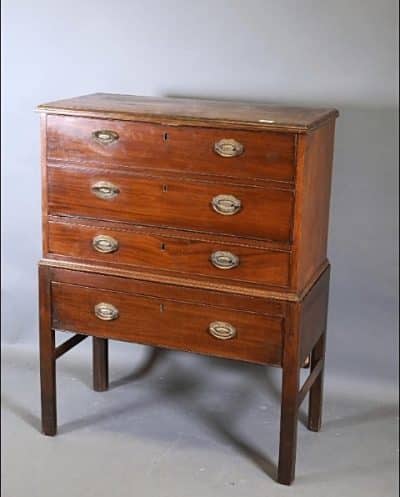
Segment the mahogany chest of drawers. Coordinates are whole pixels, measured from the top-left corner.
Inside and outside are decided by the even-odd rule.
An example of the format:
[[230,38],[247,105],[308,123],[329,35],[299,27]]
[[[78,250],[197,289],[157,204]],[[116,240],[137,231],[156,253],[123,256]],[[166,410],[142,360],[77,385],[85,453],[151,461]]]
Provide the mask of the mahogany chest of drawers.
[[[56,359],[89,335],[93,337],[94,390],[108,389],[108,338],[282,367],[282,404],[278,481],[289,485],[294,477],[298,407],[309,393],[309,429],[320,430],[329,276],[329,266],[326,256],[330,188],[335,120],[338,114],[335,109],[313,109],[187,99],[165,99],[106,94],[96,94],[40,105],[42,138],[43,257],[39,265],[40,309],[40,348],[43,432],[48,435],[56,434]],[[55,347],[55,330],[73,331],[76,335]],[[300,370],[310,357],[310,376],[300,387]]]

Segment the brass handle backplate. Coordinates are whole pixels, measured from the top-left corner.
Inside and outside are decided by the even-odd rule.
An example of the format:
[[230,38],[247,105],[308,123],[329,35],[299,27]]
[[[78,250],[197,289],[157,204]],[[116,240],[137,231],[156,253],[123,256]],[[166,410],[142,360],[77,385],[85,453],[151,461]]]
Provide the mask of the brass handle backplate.
[[244,146],[239,142],[233,139],[222,139],[214,143],[214,151],[219,155],[223,157],[234,157],[238,156],[242,154],[244,150]]
[[92,135],[93,140],[100,144],[104,145],[108,145],[118,140],[119,136],[117,132],[110,130],[105,130],[107,129],[103,130],[98,130],[93,132]]
[[222,194],[214,197],[211,203],[214,210],[218,213],[222,215],[233,215],[237,213],[241,208],[241,201],[233,195],[228,195]]
[[94,195],[99,198],[104,199],[111,199],[115,197],[119,194],[119,188],[112,183],[110,182],[104,181],[100,181],[91,186],[91,190]]
[[215,321],[209,324],[209,333],[216,338],[222,340],[226,340],[234,338],[236,335],[236,328],[229,323],[220,321]]
[[95,237],[94,237],[92,241],[92,245],[94,249],[98,252],[103,253],[110,253],[114,252],[119,249],[118,248],[119,244],[117,240],[110,236],[106,235],[99,235]]
[[239,266],[239,257],[232,253],[228,251],[216,251],[211,254],[211,261],[213,265],[219,269],[232,269]]
[[114,320],[118,318],[119,316],[119,311],[114,305],[107,303],[102,302],[95,305],[94,310],[96,317],[101,320],[108,321]]

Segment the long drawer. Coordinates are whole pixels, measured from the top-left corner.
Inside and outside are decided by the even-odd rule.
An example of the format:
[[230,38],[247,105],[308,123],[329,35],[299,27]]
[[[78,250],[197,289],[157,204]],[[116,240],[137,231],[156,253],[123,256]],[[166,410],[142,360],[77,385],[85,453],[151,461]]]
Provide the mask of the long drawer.
[[181,273],[190,277],[200,275],[218,280],[244,282],[284,287],[288,286],[290,255],[287,251],[255,248],[254,246],[227,241],[212,241],[212,237],[202,237],[198,235],[181,232],[173,235],[167,230],[156,230],[143,227],[129,227],[119,228],[114,225],[104,225],[62,218],[55,220],[51,220],[48,225],[49,249],[50,254],[70,257],[80,260],[134,266],[140,268],[162,270]]
[[281,365],[283,317],[269,316],[248,312],[234,311],[207,305],[182,302],[150,296],[80,286],[57,282],[52,282],[52,326],[56,329],[72,331],[101,337],[147,344],[260,363]]
[[195,127],[191,126],[166,126],[148,123],[107,120],[65,116],[47,116],[47,156],[49,160],[106,163],[122,164],[132,167],[140,167],[228,177],[293,181],[295,157],[295,134],[259,131],[242,131]]
[[58,215],[66,215],[175,228],[256,238],[284,242],[290,242],[291,236],[293,201],[293,192],[289,190],[246,186],[237,186],[195,181],[183,181],[133,175],[125,172],[49,164],[48,169],[48,206],[49,214]]

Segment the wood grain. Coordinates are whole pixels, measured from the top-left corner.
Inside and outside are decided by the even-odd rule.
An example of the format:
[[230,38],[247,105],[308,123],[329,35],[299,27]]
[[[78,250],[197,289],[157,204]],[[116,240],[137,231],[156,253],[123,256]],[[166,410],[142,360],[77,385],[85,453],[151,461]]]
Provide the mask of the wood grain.
[[327,120],[338,116],[338,110],[330,108],[318,108],[287,106],[273,104],[184,98],[167,98],[100,93],[97,93],[43,104],[37,107],[40,112],[91,117],[100,117],[108,119],[119,119],[177,125],[209,126],[214,127],[245,128],[274,130],[304,133],[320,125]]
[[296,183],[293,246],[293,261],[292,284],[293,288],[303,288],[308,282],[316,279],[319,268],[326,262],[327,252],[327,243],[329,223],[329,213],[332,167],[334,135],[334,122],[331,121],[309,135],[300,137],[298,144],[298,158]]
[[[206,313],[204,306],[164,300],[159,298],[112,291],[106,289],[90,288],[67,284],[52,282],[52,296],[54,309],[52,322],[55,329],[69,330],[92,335],[102,338],[109,338],[153,345],[259,363],[269,363],[279,365],[281,361],[282,335],[282,319],[237,311],[228,311],[209,306]],[[208,333],[209,324],[214,321],[223,321],[232,324],[237,330],[237,336],[228,340],[218,340]],[[104,321],[97,318],[94,313],[94,306],[101,302],[111,303],[119,310],[119,318],[112,321]]]
[[[49,222],[49,253],[64,256],[68,256],[81,261],[123,265],[130,265],[141,268],[156,269],[186,274],[192,277],[197,274],[218,280],[237,281],[257,283],[268,286],[279,286],[283,287],[288,285],[290,256],[288,252],[258,249],[248,246],[237,245],[233,242],[229,244],[207,242],[196,240],[196,236],[191,235],[184,237],[168,237],[168,229],[164,235],[156,235],[146,228],[138,229],[133,228],[121,229],[107,227],[60,220]],[[211,254],[217,251],[228,251],[239,257],[240,262],[238,267],[227,270],[217,268],[210,262]],[[95,237],[103,235],[110,236],[118,242],[118,249],[110,253],[100,253],[93,248],[92,242]]]
[[[93,336],[93,389],[100,391],[108,389],[108,340],[113,339],[282,367],[281,419],[278,481],[289,486],[295,475],[299,403],[309,394],[308,429],[318,431],[321,425],[329,281],[327,239],[335,121],[337,110],[193,99],[172,99],[105,94],[93,94],[38,106],[41,113],[43,254],[39,271],[41,387],[43,432],[53,436],[57,431],[55,359],[86,336]],[[241,201],[241,209],[233,216],[220,215],[212,208],[212,198],[220,194],[233,195]],[[240,265],[228,271],[215,268],[210,261],[211,253],[222,249],[239,257]],[[216,140],[233,139],[244,147],[236,157],[220,157],[213,148]],[[208,333],[211,321],[231,322],[238,334],[223,341]],[[105,255],[93,249],[92,240],[96,235],[111,236],[118,242],[118,250]],[[119,194],[108,200],[97,198],[91,189],[97,181],[113,182]],[[108,322],[95,316],[94,306],[104,301],[118,308],[118,317]],[[79,334],[55,349],[54,328]],[[92,133],[108,129],[116,140],[106,145],[98,143]],[[300,367],[311,354],[311,374],[300,389]]]
[[303,360],[311,353],[320,336],[325,332],[327,323],[328,304],[329,298],[330,265],[313,286],[304,298],[302,302],[302,310],[301,319],[299,324],[300,348],[300,359]]
[[106,288],[112,291],[125,292],[141,295],[153,296],[173,301],[207,305],[215,307],[219,307],[229,310],[235,310],[283,317],[286,313],[287,303],[273,298],[250,297],[248,296],[214,290],[207,290],[196,287],[185,287],[180,285],[149,281],[125,276],[106,275],[98,270],[94,271],[58,268],[55,261],[42,261],[41,265],[46,266],[50,272],[52,281],[90,287]]
[[41,114],[40,119],[40,137],[41,159],[41,213],[42,235],[42,250],[44,254],[48,252],[48,238],[47,229],[48,207],[48,194],[47,190],[48,186],[47,171],[47,114]]
[[[283,241],[289,240],[291,236],[291,229],[293,196],[292,192],[277,189],[234,186],[226,186],[216,183],[180,181],[165,181],[161,178],[150,178],[130,175],[124,172],[67,166],[63,167],[51,165],[48,168],[48,208],[50,214],[76,216],[106,220],[131,222],[139,224],[169,227],[213,233],[221,233],[256,238]],[[221,215],[214,211],[211,205],[212,198],[220,194],[233,195],[242,201],[242,208],[237,214],[230,216]],[[91,188],[97,181],[110,181],[119,188],[120,194],[112,200],[101,200],[92,194]]]
[[[130,168],[150,168],[161,171],[175,171],[186,174],[194,173],[225,178],[229,177],[244,179],[269,179],[279,181],[293,181],[294,173],[295,135],[284,133],[228,130],[215,128],[196,128],[184,126],[179,127],[136,122],[112,121],[53,115],[48,115],[47,134],[48,138],[47,158],[52,161],[56,160],[81,163],[89,165],[94,163],[124,165]],[[244,152],[236,157],[222,157],[214,151],[214,144],[223,138],[234,139],[244,146]],[[108,145],[99,144],[92,138],[92,133],[104,129],[115,131],[119,136],[118,141]]]

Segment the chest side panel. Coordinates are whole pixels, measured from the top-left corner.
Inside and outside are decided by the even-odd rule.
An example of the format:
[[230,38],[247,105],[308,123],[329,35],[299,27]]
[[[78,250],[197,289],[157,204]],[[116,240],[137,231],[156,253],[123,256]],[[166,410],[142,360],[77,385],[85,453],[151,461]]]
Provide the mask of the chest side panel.
[[298,142],[298,156],[295,198],[295,212],[294,225],[292,287],[302,289],[311,281],[317,277],[327,264],[327,245],[329,222],[329,214],[333,153],[335,121],[333,120],[309,135],[300,136]]

